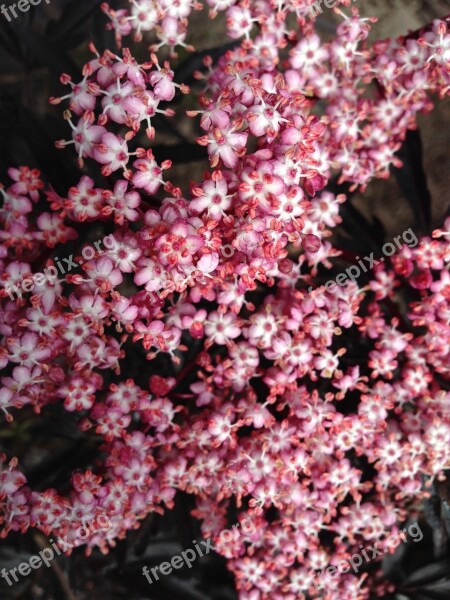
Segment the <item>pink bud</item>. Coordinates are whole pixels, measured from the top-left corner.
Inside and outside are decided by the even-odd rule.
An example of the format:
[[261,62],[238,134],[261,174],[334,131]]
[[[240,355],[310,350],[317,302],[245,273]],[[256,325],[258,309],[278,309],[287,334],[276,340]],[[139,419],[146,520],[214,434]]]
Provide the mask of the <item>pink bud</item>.
[[312,234],[306,234],[302,241],[302,247],[303,247],[305,251],[313,253],[318,252],[321,246],[321,242],[320,240],[316,235]]
[[189,331],[191,335],[194,339],[201,339],[204,335],[204,328],[203,324],[198,322],[195,322],[190,326]]
[[410,278],[410,284],[413,288],[418,289],[428,289],[432,281],[432,277],[430,272],[428,269],[427,271],[423,271],[417,274]]
[[197,268],[204,273],[209,273],[215,270],[219,262],[219,257],[217,253],[214,252],[209,254],[203,255],[197,264]]

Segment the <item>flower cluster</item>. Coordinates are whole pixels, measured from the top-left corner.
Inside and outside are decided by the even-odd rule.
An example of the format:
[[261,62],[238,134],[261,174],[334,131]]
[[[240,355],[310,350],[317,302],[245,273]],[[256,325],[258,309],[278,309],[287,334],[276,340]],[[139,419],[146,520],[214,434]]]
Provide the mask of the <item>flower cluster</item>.
[[[120,46],[123,38],[133,33],[136,41],[142,40],[143,33],[150,32],[156,34],[158,41],[152,48],[168,47],[173,54],[175,48],[179,46],[189,50],[193,47],[185,43],[188,32],[189,18],[193,10],[203,10],[206,4],[209,18],[213,19],[222,12],[226,13],[227,35],[234,40],[243,37],[250,42],[252,33],[256,27],[263,27],[268,31],[275,26],[275,31],[283,32],[287,17],[292,14],[303,23],[308,18],[314,19],[315,11],[311,10],[316,0],[264,0],[260,2],[253,2],[249,0],[208,0],[204,2],[193,0],[129,0],[130,9],[113,10],[106,1],[100,6],[110,20],[109,28],[114,30],[117,42]],[[349,6],[352,0],[337,0],[336,4]]]
[[[332,168],[340,170],[342,180],[364,186],[374,177],[388,177],[390,164],[398,164],[395,154],[407,129],[414,126],[417,112],[431,110],[430,94],[438,93],[443,97],[450,90],[450,48],[445,21],[435,21],[433,28],[420,35],[397,39],[379,40],[370,48],[366,43],[372,19],[361,19],[355,7],[351,17],[336,9],[343,18],[334,39],[324,44],[313,28],[314,19],[305,18],[311,11],[312,0],[290,0],[251,2],[247,0],[207,0],[211,16],[226,10],[227,35],[232,39],[245,38],[239,49],[228,53],[213,74],[216,93],[210,104],[217,112],[223,103],[233,106],[238,121],[249,118],[253,135],[261,135],[269,129],[276,135],[282,122],[282,107],[285,94],[300,91],[320,104],[330,125],[321,145],[312,156],[323,175],[329,176]],[[103,9],[108,15],[119,39],[135,30],[139,38],[142,31],[154,31],[161,42],[154,47],[184,45],[191,10],[202,8],[202,3],[186,1],[131,0],[131,10],[114,11],[104,4]],[[219,129],[224,115],[214,113],[211,125]],[[292,131],[289,139],[292,146],[303,136]],[[217,142],[210,138],[211,154],[217,156]],[[289,29],[291,15],[295,17],[299,30]],[[282,60],[288,48],[289,54],[288,65]],[[303,125],[300,118],[294,125],[297,130]],[[256,85],[260,92],[255,95],[250,89]],[[342,0],[341,5],[350,6],[350,0]],[[242,138],[233,136],[239,145]],[[233,96],[239,96],[236,104]]]
[[[413,501],[427,495],[423,480],[440,478],[450,465],[449,320],[450,219],[429,238],[376,266],[365,288],[351,283],[314,297],[306,292],[321,267],[329,268],[340,251],[328,241],[346,197],[322,190],[334,169],[342,179],[363,187],[375,176],[385,176],[395,152],[418,111],[430,109],[429,93],[448,94],[450,37],[443,20],[415,39],[389,40],[367,47],[368,20],[345,16],[334,40],[324,44],[301,16],[310,2],[208,2],[213,12],[227,9],[230,37],[244,37],[243,43],[209,68],[205,88],[189,117],[198,117],[204,133],[197,142],[206,147],[211,165],[203,180],[184,192],[163,176],[171,161],[159,165],[149,147],[131,148],[144,124],[149,145],[157,135],[152,120],[158,112],[171,117],[172,109],[159,107],[189,89],[175,83],[172,67],[151,54],[149,63],[140,64],[126,48],[119,57],[108,50],[88,63],[78,84],[64,74],[62,81],[71,87],[70,94],[51,103],[69,102],[65,116],[72,129],[72,141],[81,163],[92,160],[109,183],[100,187],[86,174],[63,197],[42,181],[37,170],[11,168],[0,215],[0,366],[7,374],[1,378],[0,405],[8,421],[20,417],[19,408],[45,414],[48,405],[62,403],[78,425],[81,436],[101,441],[101,457],[93,470],[72,473],[70,492],[32,490],[14,458],[1,457],[0,518],[3,536],[32,527],[74,540],[79,525],[105,513],[113,525],[86,540],[88,549],[98,546],[105,552],[151,512],[169,509],[178,490],[197,496],[193,515],[202,521],[202,534],[213,539],[235,576],[241,600],[294,600],[321,597],[331,600],[362,600],[383,587],[375,573],[365,579],[341,572],[320,596],[310,572],[340,562],[360,546],[396,533]],[[187,15],[198,3],[135,0],[129,13],[105,8],[120,35],[156,29],[161,41],[170,47],[184,43]],[[39,286],[36,282],[13,302],[4,289],[55,263],[55,249],[77,239],[88,224],[114,231],[115,246],[79,264],[81,269]],[[241,520],[251,516],[255,530],[226,545],[217,538],[227,523],[228,508],[236,506]],[[150,376],[138,383],[121,370],[128,354],[139,349]],[[292,33],[285,28],[289,11],[298,15],[299,31]],[[152,376],[152,366],[166,354],[167,372]],[[47,212],[37,214],[37,201],[49,203]],[[219,251],[227,243],[236,250],[228,257]]]

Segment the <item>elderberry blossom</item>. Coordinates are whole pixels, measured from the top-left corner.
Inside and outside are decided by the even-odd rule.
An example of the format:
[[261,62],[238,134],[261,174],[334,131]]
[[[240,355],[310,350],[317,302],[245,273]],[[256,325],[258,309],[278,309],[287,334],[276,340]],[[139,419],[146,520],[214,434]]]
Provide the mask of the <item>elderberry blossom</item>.
[[[85,519],[108,513],[112,527],[85,540],[88,553],[96,546],[105,552],[150,514],[172,509],[177,492],[191,494],[204,537],[218,538],[232,512],[255,522],[255,531],[232,545],[218,544],[243,600],[322,598],[310,571],[337,564],[366,544],[397,533],[409,510],[427,496],[426,482],[443,479],[450,460],[449,252],[450,222],[366,272],[366,280],[315,293],[308,291],[344,252],[331,242],[345,196],[324,189],[331,175],[362,189],[374,178],[387,176],[408,128],[414,127],[417,113],[431,110],[430,96],[450,93],[447,24],[441,20],[415,38],[369,43],[370,21],[341,11],[336,36],[324,43],[306,18],[311,1],[207,0],[210,16],[225,10],[230,38],[243,40],[216,62],[206,57],[207,75],[195,74],[203,85],[198,98],[189,97],[188,117],[198,120],[208,169],[200,181],[181,189],[172,181],[171,160],[158,162],[156,116],[172,117],[175,111],[165,105],[189,89],[176,81],[174,68],[154,54],[163,48],[189,47],[189,15],[203,5],[193,0],[133,0],[128,10],[101,5],[118,37],[156,33],[148,62],[138,62],[129,50],[94,52],[78,84],[63,74],[69,93],[51,103],[64,104],[70,140],[57,142],[58,148],[73,144],[81,166],[87,161],[91,170],[58,194],[29,166],[9,170],[0,217],[0,366],[7,373],[1,378],[0,407],[7,421],[21,420],[21,408],[45,415],[52,405],[61,405],[87,440],[101,443],[101,453],[91,469],[76,471],[62,489],[33,490],[15,458],[0,457],[0,536],[34,527],[46,534],[72,537]],[[360,600],[387,590],[375,570],[362,577],[348,571],[327,582],[327,600]],[[78,260],[88,225],[114,236],[115,245]],[[52,271],[77,240],[77,271],[57,274],[39,285],[35,277],[41,268]],[[135,380],[129,376],[130,359],[143,361]],[[164,359],[174,372],[158,370]],[[372,471],[369,479],[361,467],[367,463]],[[26,279],[23,291],[13,292]]]

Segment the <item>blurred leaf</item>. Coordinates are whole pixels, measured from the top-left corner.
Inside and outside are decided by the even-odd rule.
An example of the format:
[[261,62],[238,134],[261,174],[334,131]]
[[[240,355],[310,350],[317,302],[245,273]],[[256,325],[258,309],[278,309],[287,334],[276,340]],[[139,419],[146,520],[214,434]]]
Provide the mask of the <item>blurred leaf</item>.
[[438,600],[449,600],[450,596],[450,578],[446,581],[440,582],[433,585],[424,587],[423,590],[429,597]]
[[22,45],[20,41],[20,37],[18,33],[17,28],[7,23],[4,18],[0,18],[0,45],[5,49],[7,53],[13,56],[19,61],[22,54]]
[[[158,597],[162,600],[166,600],[168,591],[171,597],[175,597],[183,598],[183,600],[211,600],[211,595],[202,593],[195,584],[181,579],[177,577],[165,578],[164,582],[165,594]],[[212,595],[212,597],[217,598],[216,596]]]
[[193,74],[196,70],[203,71],[205,70],[203,59],[207,56],[211,56],[214,63],[229,50],[239,46],[240,41],[236,41],[227,43],[215,48],[207,49],[203,51],[193,53],[175,69],[175,73],[174,80],[178,83],[190,84],[196,81],[193,76]]
[[351,241],[345,241],[342,237],[342,243],[345,243],[347,248],[357,251],[358,253],[372,251],[379,253],[384,240],[384,228],[378,229],[371,223],[348,201],[340,205],[340,215],[342,218],[342,222],[340,225],[351,237]]
[[102,0],[72,0],[64,9],[58,21],[51,21],[47,28],[47,33],[53,41],[58,43],[65,48],[71,48],[76,46],[89,36],[89,29],[85,26],[93,12],[97,10]]
[[59,77],[60,73],[69,73],[74,79],[81,78],[79,69],[73,61],[63,52],[61,48],[54,44],[44,36],[33,30],[28,30],[27,37],[34,61],[41,66],[48,68]]
[[16,132],[17,137],[21,137],[26,142],[34,157],[34,164],[51,182],[56,191],[62,193],[66,193],[68,187],[74,184],[79,177],[79,173],[72,167],[70,163],[61,151],[56,149],[54,144],[55,140],[50,137],[44,123],[37,119],[31,111],[24,107],[20,107],[19,112],[19,131]]
[[146,578],[140,573],[142,580],[142,585],[141,589],[145,589],[145,585],[150,592],[151,589],[151,596],[152,600],[167,600],[167,598],[190,600],[210,600],[214,597],[214,600],[219,600],[219,596],[213,593],[204,593],[199,588],[197,580],[191,577],[190,579],[183,579],[172,572],[169,576],[160,576],[159,580],[149,584]]
[[127,569],[140,568],[146,564],[151,563],[155,565],[165,561],[170,560],[172,556],[182,553],[183,548],[179,542],[167,540],[163,541],[159,540],[148,542],[147,548],[145,550],[144,554],[139,556],[139,560],[132,560],[127,563]]
[[348,182],[338,183],[337,177],[329,181],[324,191],[330,192],[335,195],[344,194],[348,200],[340,205],[339,213],[342,218],[341,228],[349,234],[349,238],[340,235],[337,229],[338,248],[350,250],[357,253],[372,251],[379,252],[384,241],[385,233],[382,223],[374,216],[371,224],[351,202],[355,192],[350,190],[350,185]]
[[29,560],[30,555],[28,551],[24,549],[20,550],[17,550],[10,546],[3,546],[0,550],[0,561],[1,567],[9,571],[10,569],[15,567],[22,562]]
[[162,162],[163,160],[170,159],[173,164],[179,164],[208,159],[208,154],[206,148],[194,143],[180,143],[182,144],[170,145],[158,145],[151,147],[158,162]]
[[450,577],[450,561],[448,558],[444,560],[436,563],[429,564],[424,567],[417,570],[403,582],[403,587],[412,585],[421,586],[437,581],[443,578]]
[[428,187],[426,174],[423,165],[423,149],[421,137],[419,130],[408,130],[405,141],[396,155],[403,161],[403,166],[399,168],[392,167],[392,170],[413,212],[416,223],[415,226],[421,228],[424,234],[431,234],[431,196]]

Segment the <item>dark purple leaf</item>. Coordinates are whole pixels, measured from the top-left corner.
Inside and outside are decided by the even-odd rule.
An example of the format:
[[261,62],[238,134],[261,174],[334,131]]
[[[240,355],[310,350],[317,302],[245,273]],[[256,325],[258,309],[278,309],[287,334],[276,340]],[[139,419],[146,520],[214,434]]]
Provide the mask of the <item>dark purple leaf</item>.
[[431,233],[431,196],[428,188],[427,179],[423,164],[423,150],[420,132],[419,130],[409,130],[403,145],[396,155],[403,161],[403,166],[399,168],[393,168],[392,170],[413,212],[416,223],[416,227],[420,227],[425,234]]

